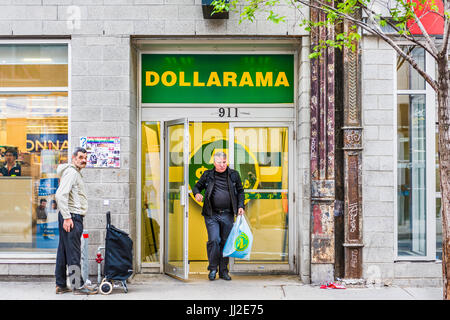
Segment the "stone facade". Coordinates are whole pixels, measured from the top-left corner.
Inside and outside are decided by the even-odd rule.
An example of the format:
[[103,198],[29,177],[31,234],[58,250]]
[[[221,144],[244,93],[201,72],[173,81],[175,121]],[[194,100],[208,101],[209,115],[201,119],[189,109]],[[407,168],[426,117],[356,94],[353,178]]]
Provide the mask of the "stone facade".
[[[89,256],[94,258],[98,247],[104,244],[106,221],[105,212],[112,211],[112,225],[129,232],[136,239],[137,115],[137,85],[136,81],[137,59],[130,36],[184,37],[192,40],[197,37],[232,36],[250,35],[257,38],[275,36],[283,38],[305,34],[296,24],[296,11],[286,6],[281,8],[279,12],[288,17],[288,22],[275,25],[260,15],[254,23],[246,22],[239,24],[239,13],[231,13],[228,20],[205,20],[202,15],[201,1],[187,0],[164,1],[156,0],[81,1],[76,0],[2,1],[0,3],[0,37],[8,39],[41,39],[70,38],[70,94],[69,137],[71,146],[78,145],[80,136],[121,136],[121,168],[116,170],[90,169],[82,171],[89,196],[89,213],[85,221],[85,227],[89,232]],[[0,264],[0,275],[52,275],[54,262],[51,255],[36,259],[25,256],[21,261],[7,255]],[[96,272],[97,264],[91,259],[90,272]],[[108,200],[110,205],[105,205],[104,200]]]
[[396,56],[394,50],[382,41],[371,37],[366,37],[362,43],[362,84],[363,164],[363,239],[364,243],[363,254],[363,277],[366,281],[381,284],[417,285],[422,286],[437,286],[442,284],[442,270],[440,262],[396,261],[394,246],[396,242],[395,233],[395,218],[396,210],[395,193],[397,181],[395,180],[396,160],[394,153],[396,142],[396,130],[395,115],[397,106],[395,104],[395,88]]
[[[253,23],[245,21],[239,25],[239,13],[231,12],[229,20],[207,20],[202,17],[201,0],[0,0],[0,38],[5,39],[35,39],[70,38],[70,105],[69,126],[70,146],[78,145],[80,136],[121,136],[121,168],[116,170],[90,169],[83,172],[89,196],[89,213],[85,221],[85,229],[89,230],[90,240],[89,256],[94,258],[98,246],[104,244],[106,220],[105,214],[109,209],[112,213],[112,224],[129,232],[136,240],[137,144],[138,125],[137,120],[137,53],[130,36],[195,39],[201,38],[237,40],[302,38],[299,61],[296,140],[297,210],[297,253],[300,278],[307,283],[311,281],[310,223],[311,216],[310,138],[310,63],[308,58],[310,42],[308,34],[296,25],[301,13],[286,6],[280,8],[279,13],[287,16],[287,23],[274,24],[259,14]],[[412,284],[418,278],[421,285],[439,285],[440,263],[394,262],[394,219],[395,161],[393,153],[395,141],[394,112],[394,52],[376,39],[366,38],[362,44],[363,191],[363,278],[379,280],[384,283]],[[0,275],[54,275],[54,259],[50,254],[33,260],[29,256],[0,255]],[[91,259],[90,270],[96,274],[97,264]]]

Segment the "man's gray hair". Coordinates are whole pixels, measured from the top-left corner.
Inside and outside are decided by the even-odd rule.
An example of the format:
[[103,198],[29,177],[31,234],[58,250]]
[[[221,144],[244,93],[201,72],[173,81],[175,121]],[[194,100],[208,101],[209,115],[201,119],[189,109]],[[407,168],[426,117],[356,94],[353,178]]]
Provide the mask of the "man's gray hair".
[[79,152],[86,154],[87,153],[86,149],[85,149],[81,147],[76,147],[73,152],[72,154],[75,158],[77,156]]
[[219,159],[217,158],[223,159],[227,159],[227,157],[226,153],[222,152],[216,152],[214,155],[214,159]]

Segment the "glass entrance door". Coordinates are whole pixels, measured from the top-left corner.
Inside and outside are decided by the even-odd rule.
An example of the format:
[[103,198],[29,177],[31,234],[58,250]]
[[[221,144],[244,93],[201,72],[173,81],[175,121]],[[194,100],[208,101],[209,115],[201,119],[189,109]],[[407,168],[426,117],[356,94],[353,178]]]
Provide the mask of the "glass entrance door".
[[[245,190],[246,213],[254,238],[252,252],[250,260],[231,259],[230,271],[259,272],[288,272],[295,271],[293,254],[296,250],[294,241],[293,204],[294,183],[293,176],[293,125],[289,122],[274,123],[262,122],[218,122],[190,121],[180,120],[156,122],[143,122],[143,148],[142,195],[141,258],[148,268],[162,267],[164,273],[182,279],[187,279],[189,274],[206,274],[208,262],[206,248],[207,234],[202,214],[202,203],[197,202],[190,191],[205,170],[213,168],[213,154],[219,150],[227,154],[230,167],[239,171]],[[158,134],[161,123],[162,135]],[[161,246],[159,243],[161,230]],[[157,139],[161,135],[161,142]]]
[[294,243],[290,238],[289,218],[292,206],[292,179],[290,179],[290,166],[292,155],[292,128],[285,124],[273,124],[257,126],[250,124],[246,125],[240,124],[230,124],[230,158],[229,156],[230,166],[240,173],[245,192],[246,215],[248,219],[253,236],[253,244],[250,261],[234,259],[231,264],[231,271],[256,271],[261,272],[286,271],[293,270],[292,248]]
[[165,138],[166,142],[165,155],[165,225],[165,241],[164,272],[175,277],[183,279],[187,279],[189,274],[188,253],[188,205],[187,198],[188,190],[189,172],[188,168],[189,160],[189,123],[187,119],[180,119],[166,122],[165,127]]

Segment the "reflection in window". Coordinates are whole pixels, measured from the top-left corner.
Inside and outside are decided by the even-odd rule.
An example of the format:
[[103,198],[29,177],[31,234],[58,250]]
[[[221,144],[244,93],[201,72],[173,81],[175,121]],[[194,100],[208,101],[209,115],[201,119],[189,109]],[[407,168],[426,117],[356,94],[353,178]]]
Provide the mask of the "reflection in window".
[[[0,200],[0,251],[40,251],[55,252],[59,241],[57,217],[58,209],[54,197],[58,184],[56,169],[58,164],[67,162],[68,135],[68,92],[60,87],[66,87],[68,82],[67,44],[42,45],[38,44],[17,45],[4,44],[0,46]],[[42,86],[47,91],[41,91]]]
[[397,181],[398,185],[398,255],[426,255],[426,140],[425,95],[398,95],[397,137],[398,149],[397,163],[398,175]]
[[[397,61],[397,90],[425,90],[425,82],[424,78],[420,76],[416,70],[405,60],[402,57],[398,56]],[[411,55],[413,59],[417,62],[418,66],[424,70],[425,62],[425,52],[423,49],[412,46],[404,46],[403,49],[407,54]]]
[[[289,229],[288,211],[289,207],[289,169],[288,128],[284,127],[240,127],[235,129],[235,141],[234,160],[235,168],[240,174],[245,191],[246,214],[254,237],[251,258],[251,262],[278,263],[288,263],[289,241],[288,233]],[[236,259],[235,263],[246,263]]]
[[7,44],[0,44],[0,87],[68,87],[68,57],[66,44],[19,44],[15,45]]
[[440,179],[439,163],[438,150],[438,128],[436,124],[436,153],[435,157],[436,177],[436,259],[442,260],[442,212],[441,202]]
[[142,122],[142,158],[141,162],[142,168],[142,179],[141,183],[142,187],[141,195],[142,221],[141,225],[142,231],[141,244],[141,252],[142,262],[159,262],[160,242],[161,209],[160,200],[160,170],[161,166],[160,159],[160,126],[159,122]]

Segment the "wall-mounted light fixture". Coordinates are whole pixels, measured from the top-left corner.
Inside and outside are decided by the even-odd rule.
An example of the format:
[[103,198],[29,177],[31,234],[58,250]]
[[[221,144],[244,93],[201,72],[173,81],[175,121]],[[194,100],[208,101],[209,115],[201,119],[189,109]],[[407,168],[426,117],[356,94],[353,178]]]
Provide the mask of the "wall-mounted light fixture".
[[[215,0],[202,0],[202,10],[204,19],[228,19],[229,17],[229,12],[227,11],[212,14],[214,7],[211,3]],[[230,1],[228,0],[224,1],[227,3]]]

